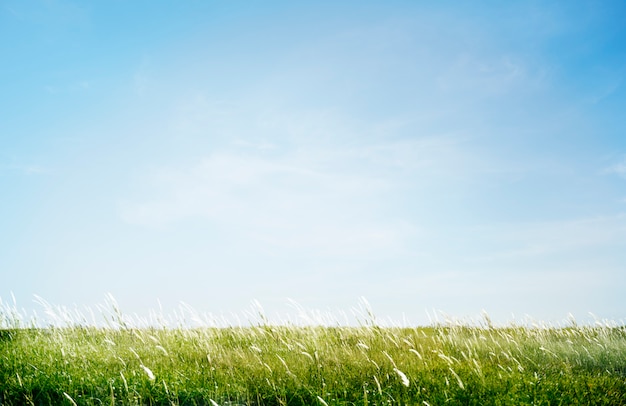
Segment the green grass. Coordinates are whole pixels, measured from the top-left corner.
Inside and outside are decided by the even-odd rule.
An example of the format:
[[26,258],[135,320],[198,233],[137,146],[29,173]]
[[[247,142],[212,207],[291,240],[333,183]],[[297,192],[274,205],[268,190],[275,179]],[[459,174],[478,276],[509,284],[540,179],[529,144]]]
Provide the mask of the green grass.
[[626,404],[626,329],[622,327],[580,327],[556,328],[440,326],[412,328],[379,327],[372,325],[357,327],[283,327],[261,325],[254,327],[204,328],[200,329],[166,328],[119,329],[86,327],[11,328],[0,331],[0,405],[332,405],[386,405],[391,404],[428,405],[568,405],[572,404],[609,405]]

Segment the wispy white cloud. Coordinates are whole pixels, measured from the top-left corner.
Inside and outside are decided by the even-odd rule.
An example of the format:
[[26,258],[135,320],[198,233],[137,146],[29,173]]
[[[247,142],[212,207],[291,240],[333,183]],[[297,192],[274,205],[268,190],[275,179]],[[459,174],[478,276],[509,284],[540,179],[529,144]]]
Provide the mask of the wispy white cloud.
[[93,85],[92,81],[88,80],[80,80],[75,82],[67,84],[55,85],[49,84],[44,86],[44,90],[50,94],[54,94],[73,93],[78,92],[87,91],[91,89]]
[[58,0],[53,1],[30,2],[16,1],[8,1],[7,4],[3,4],[3,8],[18,20],[23,22],[45,26],[59,27],[78,26],[89,24],[90,18],[88,10],[79,3],[70,1]]
[[43,166],[37,165],[28,165],[21,168],[19,168],[25,172],[25,173],[30,174],[43,174],[49,172],[49,169]]
[[626,245],[626,215],[622,214],[617,215],[557,221],[498,224],[476,228],[471,233],[477,236],[479,249],[476,254],[467,257],[468,262],[506,262],[524,259],[532,259],[541,260],[551,255],[568,255],[572,258],[576,258],[582,251],[602,247],[609,247]]
[[[165,224],[190,216],[201,216],[207,218],[241,218],[247,213],[252,217],[263,217],[263,212],[279,212],[282,217],[303,208],[322,217],[322,210],[330,222],[362,210],[373,215],[375,205],[384,205],[386,194],[399,188],[435,182],[437,177],[462,177],[482,166],[481,159],[465,148],[464,136],[451,133],[438,134],[427,127],[421,128],[413,117],[358,121],[331,109],[312,109],[281,107],[255,99],[235,102],[209,99],[200,92],[177,101],[167,126],[175,138],[191,137],[195,140],[210,140],[205,154],[186,165],[165,165],[148,176],[147,182],[154,187],[145,193],[163,193],[159,198],[137,199],[127,203],[124,216],[131,222],[151,224]],[[410,132],[411,136],[397,136],[401,131]]]
[[366,257],[381,255],[390,256],[402,252],[418,226],[409,218],[394,212],[392,201],[404,195],[407,187],[436,182],[435,177],[460,176],[479,161],[462,148],[462,138],[452,135],[424,135],[407,138],[392,136],[399,126],[414,125],[406,120],[356,123],[332,111],[292,109],[280,109],[270,106],[258,109],[246,105],[211,100],[201,95],[195,95],[178,103],[169,125],[177,137],[211,135],[212,147],[203,157],[187,164],[167,165],[145,174],[136,196],[126,198],[120,206],[120,214],[129,223],[153,227],[171,227],[187,219],[195,218],[237,234],[242,239],[271,251],[283,250],[307,256],[359,255]]
[[625,158],[620,162],[618,162],[606,168],[605,168],[604,172],[607,173],[611,174],[615,174],[626,178],[626,158]]
[[411,231],[409,226],[381,220],[376,211],[384,192],[390,188],[388,180],[350,173],[333,172],[316,167],[316,151],[307,155],[300,153],[278,161],[229,153],[214,154],[197,164],[182,168],[160,170],[151,181],[160,192],[159,196],[150,200],[128,201],[121,206],[122,217],[130,223],[161,227],[166,227],[188,218],[204,219],[209,224],[227,227],[239,233],[241,237],[274,250],[279,249],[296,252],[332,255],[358,252],[367,255],[368,251],[399,250],[404,239]]
[[4,169],[11,172],[15,172],[28,175],[40,175],[45,174],[50,172],[50,168],[46,166],[37,164],[9,164],[7,165],[0,165],[0,170]]
[[534,72],[529,69],[528,64],[522,57],[510,55],[495,56],[491,55],[475,55],[464,52],[457,56],[452,64],[438,76],[437,82],[443,91],[465,92],[470,91],[476,96],[492,96],[505,94],[525,88],[525,90],[536,89],[541,82],[544,75],[541,71]]
[[599,88],[596,92],[596,94],[590,97],[590,102],[593,104],[597,104],[608,98],[620,89],[624,81],[624,77],[620,76],[613,79],[607,83],[602,85],[598,86]]

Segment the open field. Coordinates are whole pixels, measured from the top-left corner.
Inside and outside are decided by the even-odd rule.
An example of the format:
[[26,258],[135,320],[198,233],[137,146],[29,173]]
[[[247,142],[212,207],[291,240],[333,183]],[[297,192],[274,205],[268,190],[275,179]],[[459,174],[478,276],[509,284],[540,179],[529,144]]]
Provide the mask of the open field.
[[356,327],[303,327],[260,324],[256,326],[216,328],[106,328],[84,327],[6,328],[0,331],[0,405],[11,405],[375,405],[390,404],[431,405],[451,404],[476,405],[546,405],[569,404],[626,405],[626,330],[623,326],[511,327],[444,325],[412,328],[382,327],[372,324]]

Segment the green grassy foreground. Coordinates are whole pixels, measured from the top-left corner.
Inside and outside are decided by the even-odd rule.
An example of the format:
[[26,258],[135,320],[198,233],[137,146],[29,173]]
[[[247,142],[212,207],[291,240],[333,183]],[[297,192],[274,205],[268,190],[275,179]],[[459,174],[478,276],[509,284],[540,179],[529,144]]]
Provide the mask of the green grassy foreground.
[[0,330],[0,405],[367,405],[398,404],[421,405],[558,405],[626,405],[626,331],[625,327],[511,328],[448,327],[388,328],[372,326],[354,328],[330,327],[287,327],[259,326],[239,328],[169,329],[108,329],[84,327],[16,329]]

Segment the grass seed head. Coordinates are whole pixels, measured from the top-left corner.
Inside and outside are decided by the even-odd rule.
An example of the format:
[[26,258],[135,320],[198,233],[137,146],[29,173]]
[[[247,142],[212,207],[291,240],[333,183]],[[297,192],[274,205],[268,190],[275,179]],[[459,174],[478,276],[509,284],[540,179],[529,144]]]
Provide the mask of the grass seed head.
[[63,395],[70,401],[73,406],[77,406],[76,402],[73,399],[70,395],[65,392],[63,392]]
[[155,380],[155,376],[151,370],[146,366],[142,364],[141,366],[150,380],[153,381]]
[[408,387],[410,386],[410,382],[407,376],[401,371],[397,368],[394,368],[394,370],[398,375],[400,377],[401,381],[404,386]]
[[321,404],[325,406],[329,406],[324,400],[324,399],[319,396],[317,396],[317,398],[320,402]]

